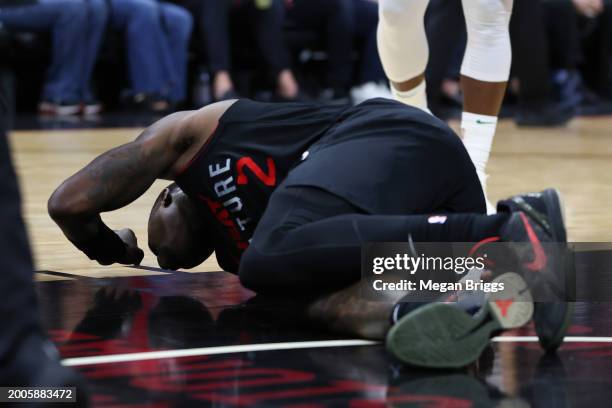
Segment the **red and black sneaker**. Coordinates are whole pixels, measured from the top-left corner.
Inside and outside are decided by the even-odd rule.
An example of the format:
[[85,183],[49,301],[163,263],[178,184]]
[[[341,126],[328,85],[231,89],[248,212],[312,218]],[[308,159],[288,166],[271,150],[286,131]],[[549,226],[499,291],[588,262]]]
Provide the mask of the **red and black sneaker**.
[[562,343],[573,316],[574,304],[568,295],[570,281],[568,272],[572,266],[567,263],[564,256],[566,252],[566,232],[564,224],[563,209],[559,193],[554,189],[547,189],[541,192],[518,195],[499,202],[497,206],[498,212],[510,212],[510,218],[501,231],[500,238],[505,242],[528,243],[524,246],[517,245],[515,254],[521,276],[525,279],[536,301],[533,318],[536,330],[541,346],[548,352],[554,352]]

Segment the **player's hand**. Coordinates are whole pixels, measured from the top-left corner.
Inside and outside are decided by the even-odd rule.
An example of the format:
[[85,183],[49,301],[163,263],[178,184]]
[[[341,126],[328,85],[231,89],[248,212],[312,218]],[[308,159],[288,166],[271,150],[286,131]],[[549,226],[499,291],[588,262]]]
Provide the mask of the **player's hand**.
[[123,264],[130,265],[139,265],[142,260],[144,256],[143,250],[138,247],[137,240],[135,233],[131,229],[126,228],[114,231],[120,238],[126,246],[126,250],[122,257],[115,262]]

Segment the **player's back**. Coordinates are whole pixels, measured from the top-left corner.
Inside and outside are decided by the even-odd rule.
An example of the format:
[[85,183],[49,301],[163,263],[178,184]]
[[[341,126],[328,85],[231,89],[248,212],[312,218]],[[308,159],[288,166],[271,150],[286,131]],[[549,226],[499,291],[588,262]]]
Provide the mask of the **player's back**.
[[299,163],[304,152],[332,127],[349,107],[294,103],[265,103],[242,99],[230,106],[220,119],[216,129],[205,144],[176,179],[177,184],[191,197],[199,201],[208,208],[214,225],[224,241],[236,250],[236,258],[245,249],[273,191],[295,165]]

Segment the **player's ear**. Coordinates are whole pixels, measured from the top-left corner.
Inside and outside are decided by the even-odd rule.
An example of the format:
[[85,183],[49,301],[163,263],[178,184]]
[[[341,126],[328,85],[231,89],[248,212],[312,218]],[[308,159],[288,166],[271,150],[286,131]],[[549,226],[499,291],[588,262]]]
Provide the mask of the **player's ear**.
[[162,206],[165,208],[169,207],[172,203],[173,200],[172,195],[169,188],[165,188],[163,192],[162,193]]

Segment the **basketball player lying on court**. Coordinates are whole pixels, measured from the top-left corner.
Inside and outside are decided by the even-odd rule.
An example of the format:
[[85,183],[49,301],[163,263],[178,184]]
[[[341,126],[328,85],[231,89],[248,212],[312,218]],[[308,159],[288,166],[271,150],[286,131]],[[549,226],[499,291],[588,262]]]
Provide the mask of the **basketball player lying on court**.
[[[551,267],[539,241],[565,242],[566,238],[559,199],[555,190],[513,197],[498,204],[498,214],[485,216],[485,200],[475,169],[459,137],[441,121],[423,111],[391,100],[373,99],[352,108],[303,104],[270,104],[244,100],[220,102],[195,111],[173,113],[145,130],[136,140],[106,152],[64,182],[49,199],[49,213],[70,241],[90,258],[102,264],[138,264],[144,257],[131,230],[112,231],[102,221],[99,213],[116,210],[139,198],[157,178],[175,180],[156,200],[149,219],[149,246],[163,269],[194,268],[215,252],[222,269],[238,274],[242,284],[260,294],[313,295],[306,314],[326,327],[367,338],[387,339],[388,348],[399,360],[416,365],[435,367],[458,367],[475,360],[495,332],[527,323],[533,309],[513,304],[501,314],[495,303],[482,303],[479,312],[466,312],[459,303],[418,304],[394,300],[396,304],[363,300],[359,292],[361,245],[366,242],[401,241],[428,242],[473,242],[488,241],[531,242],[535,257],[522,274],[528,282],[539,271]],[[536,303],[533,315],[541,344],[548,350],[554,350],[561,344],[572,314],[570,303]]]

